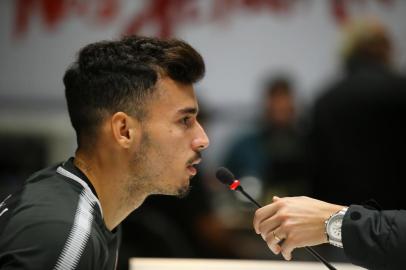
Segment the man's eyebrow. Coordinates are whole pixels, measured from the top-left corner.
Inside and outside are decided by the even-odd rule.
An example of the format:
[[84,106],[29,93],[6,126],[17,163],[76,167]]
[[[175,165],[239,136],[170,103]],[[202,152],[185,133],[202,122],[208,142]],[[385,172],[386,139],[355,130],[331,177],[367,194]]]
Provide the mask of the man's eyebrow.
[[187,108],[180,109],[178,112],[178,114],[196,114],[198,113],[198,109],[195,107],[185,107]]

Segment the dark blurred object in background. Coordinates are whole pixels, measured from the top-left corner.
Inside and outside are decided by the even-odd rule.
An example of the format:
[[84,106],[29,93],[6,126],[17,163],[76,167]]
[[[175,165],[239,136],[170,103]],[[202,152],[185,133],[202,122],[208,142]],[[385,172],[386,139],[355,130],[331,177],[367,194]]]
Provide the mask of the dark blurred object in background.
[[344,78],[332,84],[316,101],[312,117],[311,146],[309,153],[313,154],[314,197],[334,203],[346,205],[353,203],[361,203],[373,197],[383,208],[389,209],[406,208],[406,198],[403,193],[402,184],[406,179],[405,155],[406,151],[406,78],[397,74],[391,70],[392,43],[388,33],[384,26],[375,19],[364,19],[357,21],[351,22],[345,33],[346,39],[343,48],[344,64],[346,73]]
[[29,135],[1,134],[0,137],[0,201],[8,195],[12,193],[22,186],[23,182],[30,175],[36,171],[46,166],[46,162],[48,157],[46,140],[38,136]]
[[240,178],[248,177],[248,176],[257,178],[262,184],[262,201],[270,201],[271,195],[277,195],[281,196],[305,194],[307,189],[306,186],[304,172],[304,157],[303,140],[301,132],[298,126],[297,109],[295,103],[294,90],[289,79],[284,76],[271,77],[265,84],[262,105],[262,117],[254,128],[249,133],[237,138],[230,148],[225,158],[224,164]]

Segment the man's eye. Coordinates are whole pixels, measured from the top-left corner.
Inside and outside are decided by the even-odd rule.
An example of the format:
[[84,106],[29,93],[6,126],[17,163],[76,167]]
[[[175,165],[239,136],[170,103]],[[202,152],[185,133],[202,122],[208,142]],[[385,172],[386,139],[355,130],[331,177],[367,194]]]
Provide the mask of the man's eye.
[[190,117],[183,117],[181,121],[183,125],[188,126],[190,126],[192,123],[192,118]]

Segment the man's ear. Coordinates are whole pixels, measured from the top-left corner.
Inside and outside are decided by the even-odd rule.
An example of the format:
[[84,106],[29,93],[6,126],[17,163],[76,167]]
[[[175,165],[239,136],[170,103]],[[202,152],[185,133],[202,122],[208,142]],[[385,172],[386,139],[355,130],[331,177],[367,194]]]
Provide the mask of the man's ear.
[[137,126],[138,121],[134,118],[130,116],[123,112],[116,112],[111,118],[111,126],[113,135],[116,142],[122,147],[127,149],[131,147],[135,143],[137,139],[138,125]]

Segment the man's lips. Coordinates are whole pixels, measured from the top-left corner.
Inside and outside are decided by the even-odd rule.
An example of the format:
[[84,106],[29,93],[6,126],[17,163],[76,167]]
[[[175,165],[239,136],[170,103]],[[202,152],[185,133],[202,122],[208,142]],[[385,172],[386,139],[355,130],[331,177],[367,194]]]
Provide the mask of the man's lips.
[[193,176],[197,174],[197,169],[191,165],[190,164],[187,168],[190,174]]
[[193,176],[197,174],[197,170],[194,166],[199,164],[200,163],[202,159],[200,158],[195,159],[194,161],[190,162],[188,166],[187,167],[188,170],[191,175]]
[[201,158],[197,158],[197,159],[192,162],[191,161],[191,166],[197,165],[203,160]]

